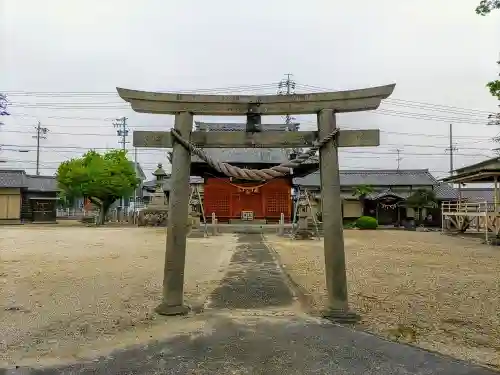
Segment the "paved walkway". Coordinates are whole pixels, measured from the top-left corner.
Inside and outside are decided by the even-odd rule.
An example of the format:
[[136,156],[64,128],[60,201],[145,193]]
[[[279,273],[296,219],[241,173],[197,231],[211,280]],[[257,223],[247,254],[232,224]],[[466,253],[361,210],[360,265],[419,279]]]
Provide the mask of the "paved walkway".
[[9,370],[3,374],[104,374],[108,375],[197,374],[223,375],[236,374],[268,375],[275,374],[297,375],[320,374],[365,375],[369,374],[400,375],[491,375],[499,373],[440,356],[415,348],[382,340],[377,337],[306,316],[293,310],[293,296],[287,287],[284,276],[266,246],[262,243],[260,235],[242,234],[239,245],[233,257],[227,274],[220,286],[211,294],[204,313],[188,318],[167,318],[204,321],[203,328],[175,336],[153,344],[116,352],[88,363],[79,363],[64,368],[39,370],[19,369]]

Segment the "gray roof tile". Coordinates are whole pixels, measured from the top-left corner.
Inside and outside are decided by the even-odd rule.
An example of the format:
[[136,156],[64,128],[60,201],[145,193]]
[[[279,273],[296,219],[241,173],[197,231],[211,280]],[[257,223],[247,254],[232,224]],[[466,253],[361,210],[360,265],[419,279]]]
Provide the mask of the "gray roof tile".
[[25,177],[25,170],[0,170],[0,188],[21,188],[25,186],[24,175]]
[[459,195],[457,189],[453,188],[450,184],[442,182],[438,182],[435,186],[435,189],[434,187],[436,198],[439,199],[445,200],[447,199],[451,200],[458,199]]
[[[195,130],[200,131],[245,131],[246,127],[246,123],[215,123],[203,122],[195,121]],[[295,123],[291,124],[262,124],[261,126],[263,131],[285,131],[298,130],[301,124]]]
[[24,170],[0,170],[0,188],[22,188],[26,189],[30,191],[45,191],[49,192],[54,191],[58,191],[56,176],[43,176],[27,175]]
[[25,178],[26,183],[26,187],[29,191],[50,192],[55,192],[59,190],[57,185],[57,181],[55,176],[44,176],[26,175]]
[[[341,170],[340,173],[341,186],[357,186],[361,185],[382,186],[432,186],[436,184],[436,180],[426,168],[421,170]],[[319,171],[302,178],[298,178],[294,179],[294,184],[308,186],[320,186],[320,175]]]
[[[288,160],[288,154],[284,149],[264,148],[220,148],[216,149],[204,149],[209,156],[219,161],[229,163],[241,163],[256,164],[260,163],[267,164],[279,164]],[[246,123],[219,123],[195,122],[195,129],[198,131],[245,131]],[[300,124],[262,124],[262,131],[277,131],[298,130]],[[200,163],[203,161],[196,156],[192,156],[192,163]]]

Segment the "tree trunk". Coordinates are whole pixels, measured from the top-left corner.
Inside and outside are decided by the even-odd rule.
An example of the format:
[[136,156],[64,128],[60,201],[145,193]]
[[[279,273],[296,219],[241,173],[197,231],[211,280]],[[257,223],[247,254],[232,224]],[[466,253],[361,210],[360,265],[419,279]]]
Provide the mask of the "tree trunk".
[[99,207],[99,214],[97,218],[96,219],[96,224],[97,226],[104,225],[105,221],[106,215],[110,207],[113,202],[105,201],[95,197],[89,197],[89,198],[91,202]]
[[100,207],[100,211],[97,225],[104,225],[106,216],[112,203],[105,201],[104,201]]
[[360,203],[362,214],[361,216],[367,216],[366,213],[366,206],[365,197],[364,195],[360,195],[359,198],[358,197]]

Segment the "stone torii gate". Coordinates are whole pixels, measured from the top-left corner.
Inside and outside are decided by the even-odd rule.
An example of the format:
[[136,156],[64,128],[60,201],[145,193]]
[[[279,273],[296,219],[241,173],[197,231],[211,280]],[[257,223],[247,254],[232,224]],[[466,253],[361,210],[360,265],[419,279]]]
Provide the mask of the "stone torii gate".
[[[378,108],[382,100],[390,96],[395,88],[395,84],[384,86],[345,91],[287,95],[201,95],[149,92],[117,88],[119,96],[130,104],[135,112],[175,115],[175,124],[172,132],[152,131],[133,131],[133,147],[173,148],[170,202],[163,286],[163,301],[156,309],[157,313],[164,315],[182,315],[189,311],[183,300],[183,295],[189,192],[191,153],[196,154],[217,170],[229,176],[254,180],[266,180],[292,173],[293,169],[310,158],[319,150],[320,158],[321,191],[323,215],[325,270],[329,304],[325,316],[340,322],[349,322],[356,319],[356,314],[349,310],[348,304],[338,157],[338,147],[378,146],[380,142],[379,130],[351,130],[339,131],[336,125],[336,113],[374,110]],[[258,171],[238,168],[213,160],[196,146],[207,148],[246,148],[251,147],[274,148],[311,148],[307,153],[279,166]],[[261,115],[317,114],[318,131],[295,131],[291,132],[269,131],[261,132]],[[246,132],[192,132],[193,115],[235,116],[240,115],[247,117]]]

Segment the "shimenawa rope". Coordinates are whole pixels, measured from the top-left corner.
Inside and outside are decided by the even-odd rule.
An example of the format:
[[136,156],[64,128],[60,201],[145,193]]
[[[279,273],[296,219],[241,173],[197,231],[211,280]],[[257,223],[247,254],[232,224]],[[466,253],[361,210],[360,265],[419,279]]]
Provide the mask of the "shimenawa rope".
[[233,166],[227,163],[214,160],[202,149],[185,140],[176,129],[172,129],[171,133],[175,140],[179,142],[182,146],[201,159],[217,171],[229,177],[248,180],[259,181],[265,181],[279,177],[283,177],[291,173],[293,169],[303,164],[315,155],[316,152],[335,138],[340,130],[337,128],[317,142],[307,151],[299,155],[294,159],[273,167],[258,170],[241,168]]

